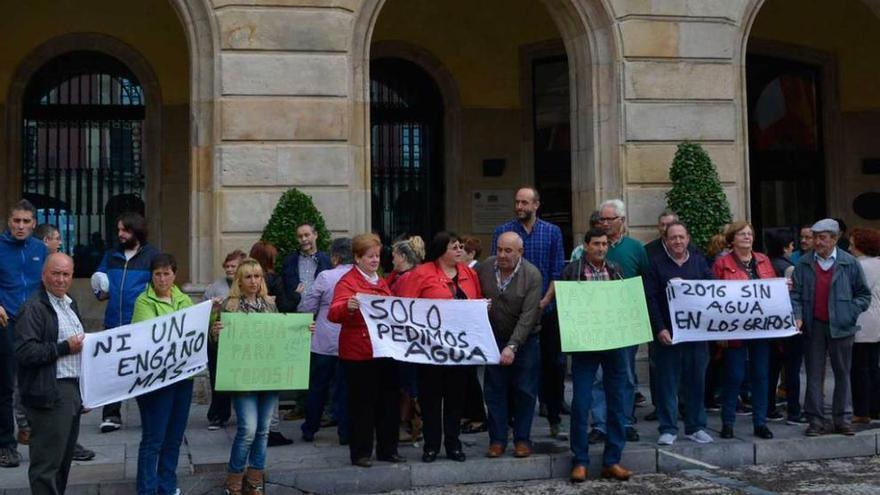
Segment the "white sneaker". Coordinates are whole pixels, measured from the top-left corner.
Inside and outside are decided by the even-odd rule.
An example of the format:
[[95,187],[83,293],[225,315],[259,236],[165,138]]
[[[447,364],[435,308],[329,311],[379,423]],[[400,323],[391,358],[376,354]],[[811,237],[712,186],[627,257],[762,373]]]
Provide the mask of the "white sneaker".
[[669,433],[664,433],[660,435],[660,436],[657,442],[658,445],[669,446],[673,445],[677,438],[677,436],[673,434]]
[[703,430],[699,430],[694,433],[685,436],[691,441],[702,444],[711,443],[715,440],[707,433]]

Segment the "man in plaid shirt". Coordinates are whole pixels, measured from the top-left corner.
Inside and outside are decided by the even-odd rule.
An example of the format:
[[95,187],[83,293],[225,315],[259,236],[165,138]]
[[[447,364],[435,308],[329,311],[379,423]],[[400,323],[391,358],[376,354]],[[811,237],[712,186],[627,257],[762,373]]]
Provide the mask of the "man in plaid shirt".
[[496,228],[492,240],[492,246],[496,246],[499,236],[506,232],[515,232],[523,239],[524,253],[523,257],[538,268],[542,275],[542,297],[540,304],[542,311],[540,339],[542,375],[541,398],[546,407],[551,436],[555,437],[559,436],[564,397],[565,362],[560,343],[558,318],[553,301],[552,281],[559,279],[565,262],[564,245],[561,231],[558,226],[537,218],[537,211],[540,206],[540,195],[534,187],[526,186],[519,189],[515,196],[515,210],[516,218]]

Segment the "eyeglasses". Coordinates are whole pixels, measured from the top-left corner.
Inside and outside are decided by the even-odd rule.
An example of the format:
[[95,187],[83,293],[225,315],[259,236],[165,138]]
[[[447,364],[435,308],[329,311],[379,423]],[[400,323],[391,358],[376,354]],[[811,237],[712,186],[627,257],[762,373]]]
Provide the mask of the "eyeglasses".
[[620,216],[616,216],[612,217],[600,217],[599,220],[600,223],[609,223],[617,220],[621,218]]

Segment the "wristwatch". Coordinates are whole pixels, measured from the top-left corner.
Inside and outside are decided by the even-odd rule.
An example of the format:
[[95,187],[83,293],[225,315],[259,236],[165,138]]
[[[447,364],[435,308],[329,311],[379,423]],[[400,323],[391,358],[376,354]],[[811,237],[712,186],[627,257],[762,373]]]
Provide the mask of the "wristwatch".
[[510,348],[514,353],[516,353],[518,346],[515,344],[508,344],[506,347]]

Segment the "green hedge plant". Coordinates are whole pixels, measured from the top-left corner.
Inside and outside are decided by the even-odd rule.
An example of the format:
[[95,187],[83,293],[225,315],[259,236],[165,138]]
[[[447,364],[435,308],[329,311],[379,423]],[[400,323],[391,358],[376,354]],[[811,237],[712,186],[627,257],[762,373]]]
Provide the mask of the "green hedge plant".
[[297,226],[307,223],[314,225],[318,235],[318,251],[328,251],[331,241],[330,234],[321,213],[315,206],[310,196],[296,189],[292,188],[284,193],[279,199],[271,216],[262,233],[261,239],[272,244],[279,250],[275,269],[280,269],[283,260],[290,254],[300,247],[296,235]]
[[717,169],[704,149],[697,143],[684,142],[679,145],[669,172],[672,188],[666,193],[667,207],[678,214],[679,218],[688,228],[694,244],[705,251],[713,235],[717,234],[724,225],[731,222],[732,216],[727,198],[722,188]]

